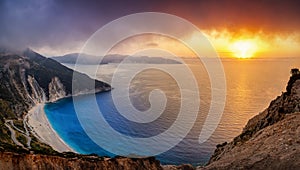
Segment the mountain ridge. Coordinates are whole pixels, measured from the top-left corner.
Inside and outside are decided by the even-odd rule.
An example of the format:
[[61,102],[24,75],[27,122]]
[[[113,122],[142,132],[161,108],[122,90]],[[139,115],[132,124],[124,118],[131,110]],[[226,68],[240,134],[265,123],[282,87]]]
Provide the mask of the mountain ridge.
[[[12,52],[7,50],[0,53],[0,125],[1,127],[0,150],[6,151],[18,151],[34,150],[38,153],[47,150],[50,154],[55,152],[48,146],[40,142],[32,135],[28,131],[29,127],[27,127],[24,118],[29,110],[38,103],[55,101],[64,97],[80,93],[85,93],[92,90],[99,91],[105,91],[111,88],[108,84],[90,78],[86,75],[72,70],[62,65],[56,61],[45,57],[27,48],[25,51],[19,52]],[[81,84],[94,81],[95,83],[95,89],[90,89]],[[76,74],[77,79],[73,79],[73,73]],[[73,86],[72,81],[79,82]],[[31,144],[37,146],[32,148]],[[12,129],[16,129],[17,131],[12,131]]]
[[[61,63],[72,64],[96,65],[100,64],[119,63],[123,62],[128,63],[153,64],[181,64],[181,62],[173,59],[171,59],[164,57],[159,57],[139,56],[134,56],[115,54],[109,54],[105,56],[101,57],[88,54],[78,53],[72,53],[61,56],[57,56],[51,57],[53,59]],[[77,60],[79,55],[81,60]],[[100,59],[102,60],[100,62],[99,58]]]

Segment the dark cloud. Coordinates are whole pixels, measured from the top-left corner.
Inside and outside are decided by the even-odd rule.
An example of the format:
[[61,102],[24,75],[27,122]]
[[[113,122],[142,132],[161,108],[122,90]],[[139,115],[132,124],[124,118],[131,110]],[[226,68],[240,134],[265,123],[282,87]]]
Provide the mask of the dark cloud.
[[[64,48],[66,49],[75,47],[82,44],[89,36],[102,26],[110,21],[125,15],[140,11],[139,10],[138,4],[130,2],[109,3],[106,1],[97,1],[93,2],[79,1],[40,0],[30,0],[26,1],[20,0],[5,0],[0,2],[0,42],[1,46],[6,46],[16,48],[21,48],[32,47],[37,49],[46,47],[47,48],[57,49]],[[130,6],[132,7],[126,7],[126,5]]]
[[271,31],[298,31],[300,27],[300,22],[299,18],[300,14],[299,5],[300,7],[300,1],[294,0],[225,0],[221,1],[217,0],[212,0],[208,1],[189,1],[190,3],[183,1],[176,3],[172,1],[164,1],[165,3],[158,9],[184,17],[195,23],[202,28],[226,28],[234,31],[242,28],[254,31],[262,30]]
[[59,51],[65,51],[77,49],[93,33],[102,26],[107,23],[122,16],[138,12],[147,12],[151,11],[171,13],[177,15],[186,19],[203,29],[220,28],[225,28],[234,32],[240,29],[246,29],[254,31],[275,32],[289,32],[298,31],[300,27],[300,10],[298,9],[300,5],[300,1],[264,0],[254,0],[248,1],[228,0],[220,1],[216,0],[204,1],[175,1],[171,0],[163,1],[87,1],[70,0],[68,1],[59,0],[2,0],[0,3],[0,44],[3,46],[10,46],[24,48],[29,46],[38,49],[47,48]]

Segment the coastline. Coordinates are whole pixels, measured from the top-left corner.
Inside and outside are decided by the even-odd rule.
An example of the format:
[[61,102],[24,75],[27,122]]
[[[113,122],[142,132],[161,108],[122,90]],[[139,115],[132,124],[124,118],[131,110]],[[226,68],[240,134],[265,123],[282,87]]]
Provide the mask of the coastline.
[[44,111],[44,109],[45,103],[40,103],[31,108],[25,117],[25,121],[30,130],[34,136],[40,140],[40,141],[49,145],[55,150],[59,152],[72,152],[77,153],[62,140],[57,133],[52,127]]
[[[44,110],[45,102],[43,102],[37,104],[30,109],[24,118],[24,122],[28,127],[31,133],[39,140],[44,143],[49,145],[50,146],[55,150],[62,153],[63,152],[71,152],[78,153],[62,140],[58,134],[52,127],[48,119]],[[74,95],[70,95],[60,98],[56,99],[55,102],[66,98],[83,95],[94,94],[106,92],[112,90],[111,86],[109,89],[106,88],[93,91],[85,92],[78,93]]]

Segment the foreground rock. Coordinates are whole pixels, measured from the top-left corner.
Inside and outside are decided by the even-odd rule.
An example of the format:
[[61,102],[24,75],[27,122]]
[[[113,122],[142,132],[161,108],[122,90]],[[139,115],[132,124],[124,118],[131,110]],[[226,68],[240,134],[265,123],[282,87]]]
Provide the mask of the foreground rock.
[[207,166],[197,169],[300,169],[300,114],[299,110],[300,106],[300,74],[293,74],[288,82],[287,91],[272,101],[267,109],[258,115],[249,120],[249,121],[243,130],[242,134],[238,136],[231,142],[218,145]]
[[195,169],[192,165],[188,164],[185,164],[181,165],[176,165],[178,166],[174,165],[162,165],[163,170],[195,170]]
[[257,132],[252,138],[245,142],[234,146],[233,142],[224,147],[216,149],[221,153],[217,157],[213,157],[214,161],[213,161],[206,167],[203,169],[299,169],[300,167],[300,123],[300,113],[295,113],[290,115],[286,115],[285,118],[281,121],[265,128]]
[[21,170],[25,169],[32,170],[30,169],[39,170],[63,170],[70,169],[68,170],[77,169],[82,169],[105,170],[145,170],[149,169],[154,170],[162,170],[159,162],[154,157],[146,158],[141,158],[137,159],[120,157],[116,158],[107,159],[101,158],[94,156],[85,156],[69,158],[66,158],[58,156],[51,156],[35,154],[21,154],[8,152],[0,153],[0,165],[1,169],[10,170]]

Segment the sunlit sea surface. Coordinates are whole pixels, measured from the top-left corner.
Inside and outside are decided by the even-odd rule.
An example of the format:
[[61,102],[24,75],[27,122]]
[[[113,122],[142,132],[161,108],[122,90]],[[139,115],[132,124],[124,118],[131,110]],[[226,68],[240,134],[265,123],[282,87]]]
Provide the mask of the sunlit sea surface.
[[[290,69],[294,67],[300,67],[300,59],[292,58],[287,59],[252,59],[248,60],[226,59],[222,59],[226,79],[227,91],[225,108],[221,121],[212,136],[205,143],[199,144],[198,139],[205,119],[211,103],[211,86],[208,74],[203,65],[199,60],[193,59],[186,60],[186,64],[192,71],[197,81],[200,94],[200,109],[196,122],[191,130],[185,138],[177,145],[170,150],[162,154],[155,156],[164,164],[176,164],[189,163],[195,165],[202,165],[207,163],[217,144],[230,141],[241,132],[244,126],[250,118],[264,110],[274,98],[282,93],[285,89],[290,73]],[[98,104],[102,106],[101,110],[105,118],[113,128],[119,132],[130,136],[141,137],[149,137],[161,133],[171,126],[177,115],[180,108],[180,90],[174,79],[168,74],[156,69],[148,69],[136,75],[131,82],[129,90],[130,98],[131,103],[139,110],[143,111],[149,109],[150,105],[148,98],[150,92],[155,89],[159,89],[163,91],[168,99],[165,110],[161,117],[152,123],[142,124],[132,123],[120,115],[114,105],[110,92],[98,93],[96,97]],[[54,103],[50,103],[45,106],[45,112],[50,122],[54,129],[66,143],[76,151],[85,154],[95,153],[102,156],[114,156],[114,154],[106,151],[96,144],[86,135],[77,118],[74,108],[72,98],[66,98]],[[116,68],[116,64],[99,65],[98,71],[96,65],[77,65],[78,70],[102,81],[110,82]],[[82,108],[89,112],[95,112],[89,108],[89,103],[94,97],[88,95],[80,97],[79,102],[82,102]],[[128,64],[121,70],[117,73],[127,77],[127,71],[136,66],[136,64]],[[185,67],[184,65],[176,64],[160,65],[165,68],[180,71],[179,67]],[[110,143],[110,136],[109,132],[104,140]],[[75,65],[65,64],[67,67],[74,68]],[[121,146],[121,148],[126,150],[126,146]],[[139,64],[141,67],[146,66]]]

